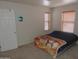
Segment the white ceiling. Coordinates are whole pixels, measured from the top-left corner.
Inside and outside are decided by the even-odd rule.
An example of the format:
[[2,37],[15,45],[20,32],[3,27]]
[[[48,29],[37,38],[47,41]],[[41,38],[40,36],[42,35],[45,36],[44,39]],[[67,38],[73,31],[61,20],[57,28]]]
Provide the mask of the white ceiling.
[[[76,0],[48,0],[50,1],[50,5],[47,7],[54,7],[62,5],[68,5],[66,4],[76,3],[78,1]],[[43,3],[44,0],[0,0],[1,1],[7,1],[19,3],[28,4],[35,5],[39,5],[44,6]]]

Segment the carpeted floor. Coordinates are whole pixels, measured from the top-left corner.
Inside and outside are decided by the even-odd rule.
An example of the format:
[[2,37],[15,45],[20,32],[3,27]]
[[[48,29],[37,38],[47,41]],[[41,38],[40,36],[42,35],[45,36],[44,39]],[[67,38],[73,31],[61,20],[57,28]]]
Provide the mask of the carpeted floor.
[[[25,45],[16,49],[5,52],[0,52],[0,57],[10,57],[12,59],[52,59],[52,57],[47,53],[33,46],[35,45],[32,44],[27,44],[29,45]],[[74,46],[70,48],[70,49],[66,51],[61,55],[56,58],[58,59],[78,59],[78,55],[77,57],[78,53],[78,47],[79,46],[75,45]]]
[[10,59],[10,57],[0,57],[0,59]]

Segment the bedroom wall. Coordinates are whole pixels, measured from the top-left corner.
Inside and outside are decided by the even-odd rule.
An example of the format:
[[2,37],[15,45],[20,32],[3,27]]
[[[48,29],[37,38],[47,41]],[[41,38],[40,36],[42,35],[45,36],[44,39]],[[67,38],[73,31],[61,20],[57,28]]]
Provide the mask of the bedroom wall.
[[74,33],[77,34],[78,34],[78,23],[77,10],[77,3],[72,4],[63,6],[61,6],[52,8],[52,28],[53,32],[55,30],[61,30],[61,14],[63,11],[67,11],[74,10],[76,11],[76,17],[75,21],[76,19],[75,24]]
[[[16,29],[17,37],[18,41],[17,39],[18,43],[18,45],[22,45],[27,44],[33,42],[33,39],[35,36],[47,33],[47,31],[46,33],[43,29],[43,24],[44,26],[43,21],[44,18],[43,17],[44,12],[50,11],[49,10],[49,9],[45,7],[37,6],[27,5],[16,3],[8,2],[4,1],[0,1],[0,9],[4,8],[5,9],[13,9],[15,11],[16,21]],[[23,16],[24,19],[23,22],[19,22],[17,18],[19,16]]]

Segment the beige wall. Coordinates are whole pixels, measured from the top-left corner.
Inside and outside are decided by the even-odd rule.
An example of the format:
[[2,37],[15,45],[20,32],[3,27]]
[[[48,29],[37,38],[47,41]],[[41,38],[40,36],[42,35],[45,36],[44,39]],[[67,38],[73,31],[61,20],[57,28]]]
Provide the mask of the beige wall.
[[[16,41],[18,41],[18,45],[20,45],[27,44],[32,42],[34,37],[38,35],[48,33],[43,30],[43,24],[44,26],[43,21],[44,18],[43,17],[44,12],[50,11],[48,9],[48,8],[37,6],[26,5],[15,3],[8,2],[4,2],[0,1],[0,10],[2,8],[9,9],[13,9],[15,11],[16,21],[16,26],[17,36],[18,40]],[[23,16],[24,18],[23,22],[19,22],[17,19],[18,16]]]
[[[64,10],[65,11],[75,10],[77,14],[77,4],[72,4],[70,5],[63,6],[52,8],[52,28],[53,32],[55,30],[61,30],[61,14]],[[74,33],[77,34],[78,32],[78,24],[77,20],[78,22],[77,15],[76,13],[76,19],[74,20],[76,20],[75,24]]]

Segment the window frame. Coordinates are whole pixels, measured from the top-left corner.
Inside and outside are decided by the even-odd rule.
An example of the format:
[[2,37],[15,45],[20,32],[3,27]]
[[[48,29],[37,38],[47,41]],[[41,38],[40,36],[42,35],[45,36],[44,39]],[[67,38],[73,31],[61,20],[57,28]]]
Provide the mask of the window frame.
[[[44,15],[44,31],[49,31],[51,28],[51,21],[52,17],[50,16],[52,16],[50,12],[45,12]],[[48,30],[45,30],[45,22],[48,22]],[[45,21],[45,14],[48,14],[48,21]]]
[[[68,12],[74,12],[76,17],[76,13],[75,10],[70,10],[72,11],[63,11],[61,15],[61,31],[63,31],[63,24],[66,23],[73,23],[75,27],[75,18],[74,21],[63,21],[64,17],[63,16],[62,17],[63,13]],[[74,29],[73,27],[73,31],[74,33]]]

